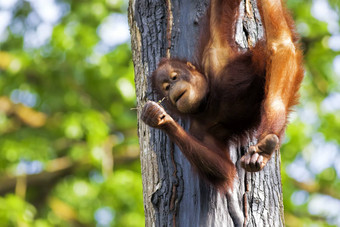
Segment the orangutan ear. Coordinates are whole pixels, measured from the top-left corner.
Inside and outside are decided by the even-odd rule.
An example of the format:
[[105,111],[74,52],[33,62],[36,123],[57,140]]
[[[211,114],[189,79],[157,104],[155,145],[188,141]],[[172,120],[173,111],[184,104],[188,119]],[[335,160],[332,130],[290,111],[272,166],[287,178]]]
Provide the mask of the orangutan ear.
[[192,70],[196,70],[196,67],[189,62],[186,63],[190,70],[191,69]]

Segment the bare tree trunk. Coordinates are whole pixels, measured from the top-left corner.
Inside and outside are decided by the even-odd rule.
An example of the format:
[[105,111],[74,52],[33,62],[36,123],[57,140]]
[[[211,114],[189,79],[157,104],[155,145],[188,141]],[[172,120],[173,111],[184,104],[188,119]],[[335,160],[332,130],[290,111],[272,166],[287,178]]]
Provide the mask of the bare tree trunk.
[[[192,170],[188,162],[177,147],[171,142],[163,132],[151,128],[139,121],[138,130],[141,152],[141,163],[142,169],[146,226],[235,226],[229,213],[230,207],[227,197],[218,193],[210,186],[201,181]],[[198,37],[200,20],[208,5],[208,0],[130,0],[129,11],[129,21],[131,32],[133,59],[135,67],[135,79],[137,95],[138,117],[140,116],[140,110],[147,100],[156,100],[150,85],[149,77],[161,58],[167,56],[177,57],[192,60],[195,51],[195,47]],[[262,172],[254,173],[246,173],[240,166],[237,160],[245,153],[246,148],[232,147],[231,152],[232,160],[236,163],[239,179],[239,185],[236,189],[237,200],[246,217],[246,226],[284,226],[281,179],[280,172],[280,156],[278,150]],[[263,37],[263,29],[256,5],[256,0],[241,0],[240,14],[235,33],[236,41],[241,48],[247,48],[249,44],[255,43],[257,39]],[[182,122],[184,126],[187,122]]]

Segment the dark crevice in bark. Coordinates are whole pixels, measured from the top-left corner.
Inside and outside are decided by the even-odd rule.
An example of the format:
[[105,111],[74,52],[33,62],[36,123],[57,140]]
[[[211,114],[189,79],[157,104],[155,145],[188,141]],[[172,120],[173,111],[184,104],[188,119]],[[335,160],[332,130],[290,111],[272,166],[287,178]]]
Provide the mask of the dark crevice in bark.
[[260,14],[257,5],[256,0],[251,1],[249,0],[243,0],[240,2],[239,15],[236,25],[235,37],[235,41],[240,49],[246,49],[252,47],[256,44],[258,40],[262,39],[264,35],[263,27]]

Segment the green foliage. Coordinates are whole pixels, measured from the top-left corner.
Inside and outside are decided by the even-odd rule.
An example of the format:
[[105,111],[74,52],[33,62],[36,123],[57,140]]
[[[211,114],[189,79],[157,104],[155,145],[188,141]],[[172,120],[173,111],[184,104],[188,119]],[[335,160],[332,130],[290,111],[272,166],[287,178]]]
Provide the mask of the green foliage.
[[[135,107],[134,78],[128,36],[112,43],[118,33],[127,33],[127,2],[108,0],[82,1],[57,0],[53,1],[11,1],[0,4],[0,12],[7,12],[11,17],[4,31],[0,31],[1,35],[0,51],[0,226],[144,226],[141,174],[139,164],[138,142],[136,130],[136,112],[129,109]],[[123,26],[125,30],[110,34],[115,30]]]
[[340,159],[340,139],[339,135],[340,127],[340,99],[338,82],[340,74],[339,68],[340,62],[335,59],[340,55],[339,36],[339,1],[301,1],[288,1],[288,6],[292,9],[294,17],[297,23],[297,28],[301,36],[302,44],[305,54],[305,66],[306,72],[301,92],[301,103],[297,108],[297,112],[292,118],[291,123],[287,129],[286,142],[281,149],[282,159],[282,175],[286,224],[288,226],[339,226],[340,198],[339,194],[340,188],[340,169],[338,163]]

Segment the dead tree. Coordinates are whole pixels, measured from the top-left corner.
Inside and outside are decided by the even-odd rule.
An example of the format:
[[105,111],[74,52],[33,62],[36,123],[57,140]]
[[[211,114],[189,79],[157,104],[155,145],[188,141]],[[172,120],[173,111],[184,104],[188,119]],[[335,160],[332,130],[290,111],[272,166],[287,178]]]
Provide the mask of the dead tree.
[[[138,126],[138,131],[141,153],[141,165],[143,181],[143,189],[146,226],[234,226],[228,207],[228,201],[226,196],[220,194],[213,188],[202,181],[198,177],[192,170],[190,165],[180,151],[167,137],[162,131],[148,127],[143,122],[139,121]],[[138,117],[142,106],[148,100],[155,100],[155,95],[150,86],[149,78],[162,57],[177,57],[191,60],[195,53],[195,47],[198,37],[201,18],[204,14],[208,4],[208,0],[130,0],[129,9],[129,18],[136,86]],[[231,147],[231,156],[237,167],[239,179],[239,186],[236,190],[239,204],[244,213],[246,221],[246,226],[283,226],[284,222],[280,168],[280,156],[277,150],[265,168],[257,173],[247,173],[239,166],[238,159],[246,152],[247,148],[239,147]],[[256,4],[256,0],[242,0],[240,7],[240,12],[235,33],[236,41],[240,48],[246,48],[263,36],[263,29],[261,19]],[[182,119],[182,125],[187,125]]]

